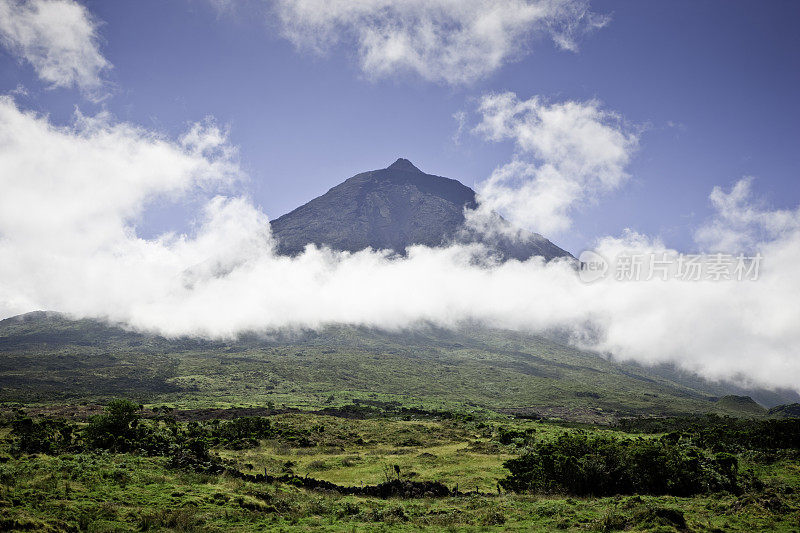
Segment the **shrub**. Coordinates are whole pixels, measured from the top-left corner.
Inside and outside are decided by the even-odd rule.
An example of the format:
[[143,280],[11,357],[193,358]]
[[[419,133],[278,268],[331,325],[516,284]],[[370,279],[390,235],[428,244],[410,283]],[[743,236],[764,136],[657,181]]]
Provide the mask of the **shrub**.
[[142,407],[128,400],[118,399],[110,402],[105,410],[105,414],[92,417],[84,435],[88,445],[94,448],[125,452],[135,447],[139,417],[137,413]]
[[12,447],[12,453],[43,453],[52,454],[59,453],[73,446],[75,435],[73,425],[62,419],[50,419],[34,420],[29,417],[20,417],[12,421],[12,431],[16,439]]
[[627,432],[656,433],[669,433],[669,438],[676,440],[686,440],[697,446],[717,451],[731,452],[748,450],[769,451],[793,449],[800,450],[800,419],[774,419],[760,420],[740,419],[711,415],[664,418],[647,418],[622,420],[618,424],[618,428]]
[[191,422],[188,426],[189,436],[193,438],[204,438],[213,446],[220,446],[231,449],[238,450],[256,447],[260,440],[274,437],[276,433],[269,419],[264,417],[243,417],[230,420],[215,420],[210,423],[203,424],[196,422]]
[[498,442],[504,445],[516,444],[521,446],[529,444],[534,440],[535,429],[531,428],[524,430],[519,430],[507,429],[501,426],[498,431],[497,438]]
[[537,443],[524,455],[506,462],[505,466],[511,474],[499,482],[506,490],[522,492],[560,493],[601,496],[636,493],[661,495],[666,494],[682,496],[711,491],[737,489],[737,462],[735,457],[727,454],[709,458],[695,447],[674,444],[660,440],[624,440],[606,436],[591,437],[578,433],[564,433],[556,441]]

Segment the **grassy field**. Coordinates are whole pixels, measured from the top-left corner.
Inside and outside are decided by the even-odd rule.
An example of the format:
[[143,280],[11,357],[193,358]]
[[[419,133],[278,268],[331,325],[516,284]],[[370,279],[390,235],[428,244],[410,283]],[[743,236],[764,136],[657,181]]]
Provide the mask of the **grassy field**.
[[[629,434],[613,428],[584,426],[577,428],[547,422],[504,419],[478,420],[438,420],[433,417],[415,420],[391,418],[356,419],[299,412],[269,417],[277,437],[260,440],[254,447],[238,450],[221,447],[213,450],[228,467],[247,473],[265,471],[275,475],[287,472],[332,481],[341,485],[375,485],[394,475],[403,479],[440,481],[470,494],[438,498],[376,498],[309,490],[286,483],[245,481],[227,473],[204,474],[173,467],[166,458],[144,454],[86,450],[51,454],[29,454],[14,452],[14,436],[6,423],[0,434],[0,530],[57,531],[443,531],[566,531],[796,531],[800,525],[800,470],[797,453],[772,455],[746,452],[739,453],[740,471],[751,471],[760,483],[740,493],[720,492],[689,497],[634,495],[586,498],[561,494],[518,494],[498,490],[498,481],[509,474],[502,463],[523,453],[528,443],[502,438],[503,433],[528,431],[534,441],[551,441],[566,432],[612,435],[625,439],[659,439],[659,434]],[[311,441],[297,447],[284,437],[288,432],[313,434]],[[20,412],[4,411],[5,423]],[[144,423],[165,424],[152,418]]]

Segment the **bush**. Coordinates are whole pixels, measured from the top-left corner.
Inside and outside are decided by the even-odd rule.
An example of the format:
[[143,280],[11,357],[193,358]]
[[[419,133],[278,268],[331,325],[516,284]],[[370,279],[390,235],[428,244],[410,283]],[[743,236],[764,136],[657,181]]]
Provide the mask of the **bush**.
[[504,445],[515,444],[521,446],[529,444],[533,441],[535,433],[535,428],[529,428],[524,430],[510,430],[500,426],[496,437],[497,441]]
[[190,438],[179,443],[173,444],[169,454],[171,467],[186,470],[193,470],[200,473],[215,474],[223,472],[224,468],[220,463],[218,458],[212,455],[209,451],[207,442],[199,438]]
[[12,452],[19,453],[42,453],[53,454],[62,452],[72,447],[74,440],[74,426],[65,420],[55,419],[32,420],[32,418],[23,416],[12,421],[12,432],[17,437],[12,448]]
[[115,451],[126,452],[134,448],[138,436],[137,431],[139,420],[138,412],[142,406],[126,400],[118,399],[110,402],[106,409],[106,414],[92,417],[84,435],[87,443],[90,447]]
[[264,417],[243,417],[230,420],[215,420],[210,423],[203,424],[198,422],[191,422],[188,426],[189,437],[206,439],[213,446],[220,446],[230,449],[238,450],[256,447],[260,440],[274,437],[276,433],[269,419]]
[[721,490],[737,490],[737,459],[725,453],[711,459],[695,447],[673,444],[663,440],[624,440],[611,437],[591,437],[578,433],[564,433],[555,441],[536,444],[523,456],[504,462],[511,474],[499,482],[502,487],[511,491],[603,496],[618,494],[644,494],[685,496],[705,492]]
[[668,433],[673,440],[687,440],[696,446],[717,451],[735,452],[749,450],[763,451],[790,450],[800,450],[800,419],[774,419],[760,420],[740,419],[711,415],[664,418],[653,418],[631,419],[620,421],[616,427],[627,432],[654,433]]

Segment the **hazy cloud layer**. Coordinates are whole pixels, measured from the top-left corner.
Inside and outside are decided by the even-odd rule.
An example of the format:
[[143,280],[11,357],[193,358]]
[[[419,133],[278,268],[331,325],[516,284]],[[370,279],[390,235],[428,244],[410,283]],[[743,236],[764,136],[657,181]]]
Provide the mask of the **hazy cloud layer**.
[[73,0],[0,0],[0,43],[16,56],[32,65],[40,79],[54,87],[76,87],[89,91],[95,90],[102,84],[101,77],[103,71],[112,66],[99,51],[97,25],[85,7]]
[[484,96],[478,108],[481,119],[473,131],[492,141],[512,140],[517,150],[512,161],[497,168],[489,178],[477,186],[482,208],[473,219],[472,223],[479,223],[492,211],[499,212],[516,225],[547,235],[554,235],[570,228],[572,211],[583,204],[595,201],[601,195],[618,188],[629,178],[626,169],[639,138],[616,113],[602,109],[597,101],[580,102],[572,101],[550,103],[536,96],[523,101],[511,92]]
[[575,52],[579,36],[604,25],[608,19],[590,12],[587,0],[405,0],[400,2],[391,0],[273,0],[284,35],[301,49],[324,53],[337,43],[357,49],[361,68],[367,76],[377,78],[391,76],[404,72],[414,72],[426,80],[454,84],[467,83],[486,76],[530,51],[534,39],[548,36],[561,48]]
[[[616,281],[613,277],[591,284],[582,283],[569,263],[536,261],[497,263],[472,261],[483,252],[479,247],[412,248],[406,259],[390,259],[381,252],[340,253],[311,248],[297,258],[275,257],[267,217],[245,198],[215,195],[242,176],[224,132],[209,123],[195,125],[181,138],[172,140],[105,116],[77,118],[71,128],[55,128],[47,118],[19,109],[9,97],[0,100],[0,239],[0,318],[37,309],[58,310],[78,316],[101,317],[169,335],[231,336],[243,331],[344,323],[396,329],[414,327],[424,322],[449,327],[473,319],[491,326],[536,332],[553,328],[571,332],[575,343],[646,363],[671,361],[712,378],[731,378],[753,384],[799,388],[800,362],[795,351],[800,344],[800,279],[794,274],[800,261],[800,228],[789,223],[767,240],[753,244],[765,255],[760,280],[749,282]],[[134,225],[149,201],[187,196],[208,198],[190,235],[165,234],[151,240],[137,236]],[[725,193],[713,193],[719,213],[706,227],[724,226],[729,219],[759,221],[780,217],[734,187],[736,201],[724,201]],[[597,249],[609,258],[624,250],[640,252],[665,251],[659,241],[630,232],[619,238],[602,239]]]

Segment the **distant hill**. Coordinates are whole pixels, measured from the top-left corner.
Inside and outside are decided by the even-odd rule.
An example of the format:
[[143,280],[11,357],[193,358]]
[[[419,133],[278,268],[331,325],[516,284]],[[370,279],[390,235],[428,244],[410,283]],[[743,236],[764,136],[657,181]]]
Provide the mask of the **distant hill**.
[[793,403],[791,404],[779,405],[772,408],[768,411],[769,415],[782,418],[800,418],[800,403]]
[[[411,245],[441,246],[456,242],[482,242],[502,258],[528,259],[532,256],[541,256],[548,260],[571,255],[539,234],[517,230],[515,238],[482,235],[464,228],[464,210],[476,208],[476,196],[472,189],[455,180],[424,173],[407,160],[401,158],[385,169],[364,172],[348,179],[320,196],[271,222],[273,234],[278,240],[278,253],[290,255],[298,254],[310,243],[353,252],[369,247],[376,249],[387,249],[402,253]],[[498,224],[509,226],[507,222],[498,217]]]
[[720,398],[716,401],[716,405],[724,412],[727,411],[735,411],[743,413],[749,413],[753,415],[763,415],[767,413],[767,409],[755,402],[750,396],[732,395],[727,395]]
[[465,410],[479,409],[528,417],[544,416],[583,421],[609,421],[621,416],[658,415],[714,412],[739,416],[762,416],[762,408],[754,409],[751,401],[721,401],[700,389],[688,387],[656,375],[643,368],[616,362],[538,336],[476,327],[455,331],[430,327],[404,332],[389,332],[366,328],[332,327],[317,331],[292,331],[245,335],[234,341],[211,341],[189,338],[170,339],[131,331],[96,320],[73,320],[61,314],[36,312],[0,321],[0,402],[103,402],[115,397],[126,397],[145,403],[170,403],[183,406],[276,405],[315,408],[348,404],[354,401],[402,402],[403,406]]
[[674,365],[668,363],[649,367],[648,370],[654,374],[671,381],[683,384],[688,387],[703,390],[715,396],[730,396],[749,397],[755,402],[767,408],[800,401],[800,393],[791,389],[762,389],[748,388],[724,381],[711,382],[694,373],[678,368]]

